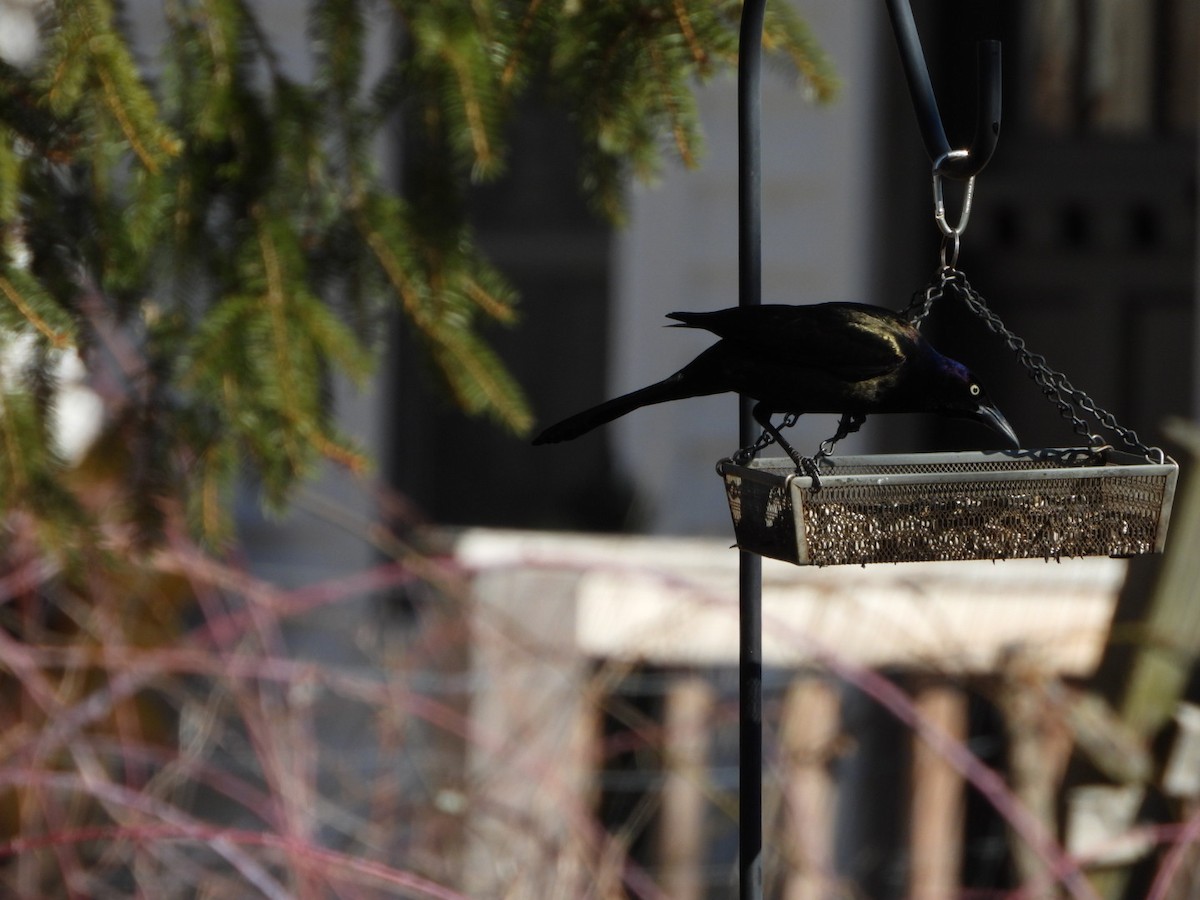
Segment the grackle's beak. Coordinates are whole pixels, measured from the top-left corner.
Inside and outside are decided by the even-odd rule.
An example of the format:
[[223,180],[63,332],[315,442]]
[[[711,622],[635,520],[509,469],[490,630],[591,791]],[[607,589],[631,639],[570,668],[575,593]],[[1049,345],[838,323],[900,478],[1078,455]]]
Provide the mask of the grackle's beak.
[[998,408],[988,402],[977,407],[970,413],[969,417],[993,430],[1007,439],[1014,449],[1020,449],[1021,444],[1014,430]]

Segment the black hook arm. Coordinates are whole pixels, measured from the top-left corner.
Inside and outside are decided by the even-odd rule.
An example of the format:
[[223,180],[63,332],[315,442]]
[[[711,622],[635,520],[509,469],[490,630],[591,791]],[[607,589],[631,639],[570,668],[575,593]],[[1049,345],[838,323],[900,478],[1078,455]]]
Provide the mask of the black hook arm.
[[887,6],[924,143],[937,172],[942,175],[964,180],[978,174],[986,166],[996,147],[1000,130],[1001,112],[1001,52],[999,42],[992,40],[979,42],[978,53],[976,126],[970,147],[965,152],[952,152],[937,104],[909,0],[886,0]]

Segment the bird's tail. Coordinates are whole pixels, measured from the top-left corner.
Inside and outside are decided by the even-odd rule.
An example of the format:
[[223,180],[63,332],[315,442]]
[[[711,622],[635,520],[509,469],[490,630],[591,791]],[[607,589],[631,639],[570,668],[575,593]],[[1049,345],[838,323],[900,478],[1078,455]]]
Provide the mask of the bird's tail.
[[688,385],[682,371],[657,383],[612,399],[574,415],[544,430],[532,442],[536,445],[555,443],[572,440],[602,425],[644,406],[695,396],[697,392]]

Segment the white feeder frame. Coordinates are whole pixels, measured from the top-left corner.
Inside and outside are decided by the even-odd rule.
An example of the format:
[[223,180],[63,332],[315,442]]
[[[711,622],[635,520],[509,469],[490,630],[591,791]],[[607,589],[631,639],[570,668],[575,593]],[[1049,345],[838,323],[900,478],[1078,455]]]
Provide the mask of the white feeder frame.
[[1096,451],[1086,448],[1063,448],[825,457],[819,461],[819,489],[787,459],[758,459],[745,466],[726,461],[717,468],[724,480],[739,549],[801,565],[841,565],[886,562],[1099,556],[1123,557],[1163,552],[1178,472],[1177,464],[1165,455],[1159,463],[1114,450]]

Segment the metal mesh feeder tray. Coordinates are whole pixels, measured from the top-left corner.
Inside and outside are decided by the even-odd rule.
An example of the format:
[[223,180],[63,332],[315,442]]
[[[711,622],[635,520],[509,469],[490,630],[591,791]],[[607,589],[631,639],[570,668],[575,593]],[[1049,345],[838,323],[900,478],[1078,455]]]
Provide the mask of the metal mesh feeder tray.
[[1084,449],[1042,449],[1034,450],[827,457],[821,461],[818,490],[785,459],[754,460],[748,467],[725,462],[721,467],[739,548],[800,565],[829,565],[889,562],[1096,556],[1131,556],[1163,551],[1179,466],[1167,457],[1159,464],[1113,450],[1100,455]]

